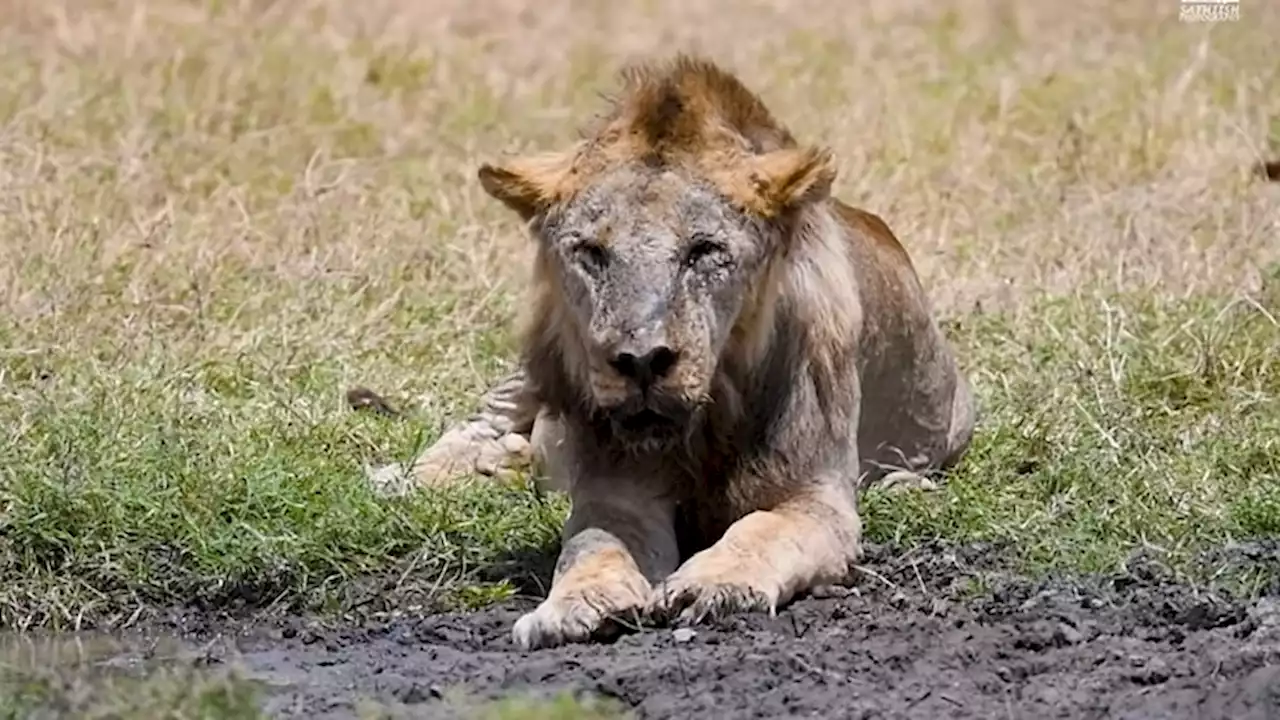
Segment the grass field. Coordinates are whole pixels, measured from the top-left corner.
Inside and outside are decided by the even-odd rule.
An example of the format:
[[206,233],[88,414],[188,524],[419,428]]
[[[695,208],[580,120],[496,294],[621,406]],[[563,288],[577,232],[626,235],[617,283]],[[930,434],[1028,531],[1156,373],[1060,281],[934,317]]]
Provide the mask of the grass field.
[[[924,538],[1007,541],[1033,570],[1100,570],[1146,545],[1193,572],[1196,551],[1225,541],[1280,533],[1280,188],[1251,175],[1252,164],[1280,153],[1280,74],[1274,51],[1280,5],[1243,0],[1240,23],[1179,24],[1176,0],[986,1],[650,0],[474,0],[206,0],[3,0],[0,33],[0,628],[126,627],[175,602],[211,609],[471,606],[510,596],[517,584],[499,571],[508,556],[554,543],[567,503],[514,486],[381,498],[367,487],[363,466],[410,459],[514,360],[511,321],[519,304],[526,241],[514,219],[481,193],[473,173],[483,158],[566,143],[600,103],[622,61],[693,48],[736,69],[801,137],[826,141],[840,157],[839,195],[883,216],[907,245],[979,391],[984,414],[972,452],[937,494],[869,496],[865,515],[870,539],[908,544]],[[406,420],[350,412],[342,395],[353,384],[373,387],[406,410]]]

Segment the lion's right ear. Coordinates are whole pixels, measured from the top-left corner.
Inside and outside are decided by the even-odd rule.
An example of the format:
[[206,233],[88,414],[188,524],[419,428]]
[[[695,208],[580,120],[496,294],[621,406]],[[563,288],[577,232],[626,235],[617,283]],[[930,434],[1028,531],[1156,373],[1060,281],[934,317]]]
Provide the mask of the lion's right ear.
[[570,160],[560,153],[514,159],[500,165],[485,163],[478,169],[478,178],[485,191],[527,220],[545,211],[552,205],[561,200],[567,186],[566,181],[571,171]]

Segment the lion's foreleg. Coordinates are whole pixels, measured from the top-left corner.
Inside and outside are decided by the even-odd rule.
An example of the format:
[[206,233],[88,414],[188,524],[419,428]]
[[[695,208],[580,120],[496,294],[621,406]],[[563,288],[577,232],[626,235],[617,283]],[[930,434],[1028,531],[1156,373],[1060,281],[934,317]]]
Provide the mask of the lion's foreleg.
[[469,475],[496,475],[526,466],[534,459],[530,437],[541,406],[534,395],[521,368],[501,378],[481,399],[479,411],[450,427],[415,460],[411,473],[414,483],[419,486],[440,486],[455,482]]
[[838,584],[845,580],[858,551],[861,529],[853,489],[833,480],[821,484],[772,509],[753,512],[733,523],[717,543],[693,556],[654,590],[648,610],[660,618],[697,622],[706,617],[746,610],[774,611],[796,595],[820,585]]
[[585,641],[615,632],[642,616],[655,581],[675,569],[679,559],[674,529],[673,503],[657,490],[618,478],[574,478],[571,493],[573,509],[564,529],[564,540],[548,596],[535,610],[519,618],[511,632],[516,645],[528,649]]

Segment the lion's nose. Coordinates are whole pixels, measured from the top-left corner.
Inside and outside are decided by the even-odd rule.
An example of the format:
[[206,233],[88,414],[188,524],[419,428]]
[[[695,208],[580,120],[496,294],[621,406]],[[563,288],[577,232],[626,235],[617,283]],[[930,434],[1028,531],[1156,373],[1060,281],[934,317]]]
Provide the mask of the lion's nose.
[[642,387],[647,387],[656,380],[665,377],[676,364],[677,353],[668,346],[660,345],[638,353],[628,350],[619,351],[610,361],[611,366],[621,375],[634,381]]

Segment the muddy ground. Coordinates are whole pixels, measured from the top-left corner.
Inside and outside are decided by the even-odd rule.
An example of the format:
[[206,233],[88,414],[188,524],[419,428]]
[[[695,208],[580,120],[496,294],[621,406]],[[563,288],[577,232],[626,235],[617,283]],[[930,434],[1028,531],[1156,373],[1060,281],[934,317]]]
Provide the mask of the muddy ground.
[[[450,717],[457,707],[443,698],[460,685],[479,697],[566,691],[616,699],[641,718],[1005,718],[1280,718],[1280,600],[1274,587],[1264,588],[1262,600],[1242,602],[1179,582],[1151,556],[1136,556],[1125,568],[1109,576],[1031,581],[1009,574],[992,547],[974,546],[957,549],[937,547],[905,553],[871,548],[853,594],[801,600],[773,617],[743,616],[698,629],[691,639],[662,628],[628,635],[609,645],[578,646],[524,653],[512,647],[510,625],[533,601],[515,602],[480,613],[326,623],[286,617],[233,626],[186,616],[180,620],[188,637],[201,640],[202,663],[239,667],[270,686],[266,707],[276,717],[313,719],[354,717],[361,697],[397,709],[407,717]],[[1219,553],[1219,566],[1276,565],[1280,547],[1249,546]]]

